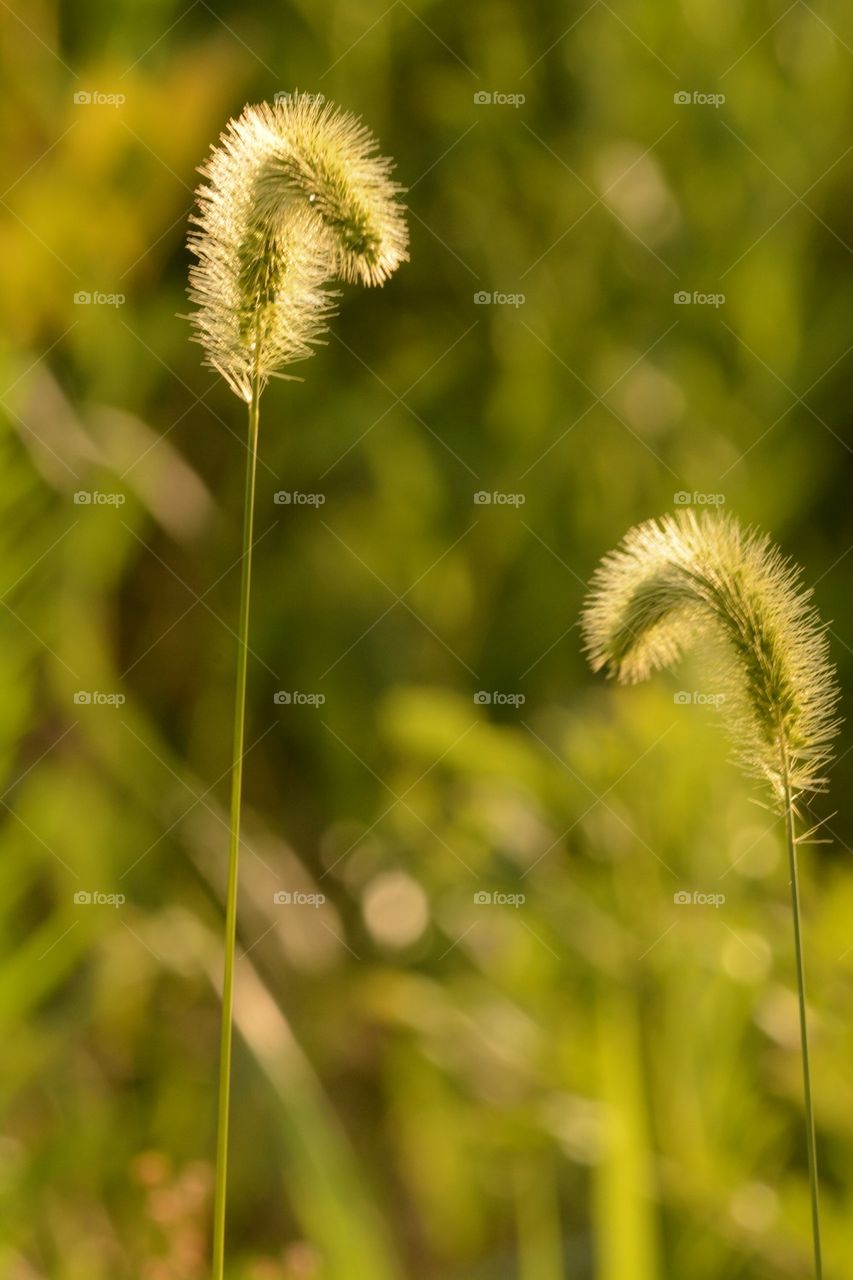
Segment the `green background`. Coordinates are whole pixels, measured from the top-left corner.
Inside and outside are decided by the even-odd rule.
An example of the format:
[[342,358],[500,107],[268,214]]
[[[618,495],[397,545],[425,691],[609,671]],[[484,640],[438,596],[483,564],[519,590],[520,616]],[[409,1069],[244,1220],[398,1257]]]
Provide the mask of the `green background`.
[[[768,531],[804,566],[845,684],[850,672],[851,121],[853,13],[823,1],[726,6],[712,0],[606,3],[167,2],[3,3],[2,355],[0,1017],[1,1021],[0,1272],[11,1280],[195,1280],[206,1273],[243,471],[246,411],[188,341],[185,236],[197,168],[229,117],[278,91],[317,91],[364,117],[409,189],[411,260],[382,291],[344,287],[327,346],[263,398],[241,894],[229,1250],[233,1276],[253,1280],[586,1280],[779,1280],[812,1274],[794,971],[782,829],[729,763],[706,675],[695,662],[632,691],[591,677],[580,654],[577,619],[589,573],[632,524],[705,494]],[[828,796],[815,806],[829,842],[803,850],[804,910],[828,1278],[846,1275],[853,1210],[851,740],[844,729]],[[279,892],[325,895],[323,906],[273,901]],[[323,496],[322,505],[275,503],[279,491]],[[74,303],[77,292],[124,296],[120,305]],[[124,894],[120,906],[74,901],[79,893]],[[74,102],[79,93],[124,94],[121,105]],[[523,904],[476,902],[476,893],[524,895]],[[680,904],[675,893],[725,895],[725,902]],[[79,692],[121,695],[125,702],[74,701]],[[124,498],[79,504],[78,492]],[[277,690],[316,697],[276,703]]]

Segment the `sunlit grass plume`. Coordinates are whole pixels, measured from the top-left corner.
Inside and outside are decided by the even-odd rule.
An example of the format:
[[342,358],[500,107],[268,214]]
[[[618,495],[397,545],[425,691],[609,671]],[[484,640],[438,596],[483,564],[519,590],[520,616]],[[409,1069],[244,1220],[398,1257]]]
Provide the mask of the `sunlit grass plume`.
[[274,104],[248,105],[238,119],[230,121],[205,166],[188,246],[198,259],[190,272],[190,297],[197,307],[192,320],[209,362],[244,400],[251,401],[253,380],[262,384],[288,364],[306,358],[325,330],[335,298],[326,286],[334,279],[371,285],[383,284],[407,256],[408,236],[399,187],[391,178],[392,162],[378,154],[377,143],[362,122],[331,104],[308,95],[280,95]]
[[381,286],[407,257],[407,231],[399,186],[391,178],[392,163],[380,155],[373,136],[359,120],[317,96],[280,94],[274,103],[246,107],[238,119],[230,121],[204,167],[188,246],[196,259],[190,270],[190,297],[196,308],[191,320],[208,362],[249,406],[239,636],[232,764],[230,847],[226,910],[212,1272],[213,1280],[223,1280],[224,1266],[233,997],[252,546],[260,396],[269,379],[310,354],[325,332],[335,300],[329,283],[336,280]]
[[659,669],[672,665],[691,644],[702,642],[724,691],[723,711],[739,764],[766,784],[774,807],[785,819],[792,896],[816,1278],[822,1277],[816,1153],[807,1030],[797,857],[798,802],[803,793],[822,790],[838,724],[836,713],[839,694],[826,633],[798,570],[764,534],[744,529],[732,516],[685,511],[632,528],[615,551],[606,556],[593,577],[581,624],[590,665],[625,684],[643,680]]

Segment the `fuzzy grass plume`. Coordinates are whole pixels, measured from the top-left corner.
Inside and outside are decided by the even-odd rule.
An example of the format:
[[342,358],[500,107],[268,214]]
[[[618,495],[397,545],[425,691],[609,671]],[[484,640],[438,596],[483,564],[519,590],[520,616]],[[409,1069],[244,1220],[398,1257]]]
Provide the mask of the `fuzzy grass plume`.
[[744,529],[732,516],[685,511],[634,527],[616,550],[605,558],[593,578],[582,622],[590,665],[627,684],[643,680],[658,669],[671,666],[694,641],[711,641],[727,697],[723,708],[738,763],[769,786],[778,809],[784,810],[786,783],[793,795],[823,789],[823,772],[831,756],[831,743],[838,726],[835,715],[838,693],[825,630],[801,583],[799,570],[786,560],[766,535]]
[[825,630],[798,571],[764,534],[743,529],[735,519],[725,515],[685,511],[634,527],[596,571],[581,621],[590,665],[625,683],[636,682],[675,662],[691,643],[709,640],[721,665],[726,691],[724,709],[738,762],[768,785],[777,811],[784,817],[791,889],[815,1273],[816,1280],[823,1276],[816,1143],[810,1069],[797,848],[808,837],[797,834],[799,796],[825,788],[824,770],[832,759],[832,741],[838,729],[836,711],[839,694]]
[[408,236],[399,186],[391,179],[392,162],[378,154],[378,145],[368,129],[353,116],[315,96],[282,94],[273,104],[248,105],[238,119],[230,121],[201,172],[206,181],[197,191],[198,207],[187,245],[198,260],[190,270],[190,298],[198,307],[191,318],[210,365],[220,372],[237,395],[250,402],[254,380],[263,384],[289,363],[306,358],[323,335],[335,297],[325,286],[333,279],[381,286],[407,257]]
[[188,246],[197,259],[190,271],[190,297],[197,308],[191,319],[208,362],[249,407],[239,627],[231,779],[230,840],[226,908],[212,1264],[212,1280],[224,1280],[225,1230],[238,883],[254,510],[261,395],[268,380],[291,363],[309,356],[325,331],[335,296],[327,287],[333,279],[380,286],[407,257],[407,233],[399,186],[391,180],[392,162],[380,156],[373,136],[357,119],[315,96],[281,94],[272,105],[247,106],[238,119],[230,121],[205,166]]

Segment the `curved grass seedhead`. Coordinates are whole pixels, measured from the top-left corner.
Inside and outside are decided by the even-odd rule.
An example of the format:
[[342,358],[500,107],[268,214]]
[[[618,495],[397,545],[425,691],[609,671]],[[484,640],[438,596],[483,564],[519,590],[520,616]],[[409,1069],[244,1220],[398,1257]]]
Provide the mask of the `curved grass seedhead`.
[[307,357],[324,332],[334,296],[325,287],[334,278],[380,286],[407,257],[407,234],[399,188],[390,178],[391,162],[377,155],[377,144],[366,128],[352,116],[309,96],[285,95],[273,105],[247,106],[238,119],[230,121],[201,172],[206,180],[197,192],[198,206],[187,245],[197,260],[190,269],[190,298],[198,307],[192,318],[196,340],[206,348],[207,361],[248,405],[248,435],[231,783],[230,836],[226,899],[215,1186],[212,1240],[212,1280],[224,1280],[234,988],[252,554],[261,393],[268,379],[293,361]]
[[370,131],[356,118],[329,103],[304,95],[292,95],[256,109],[273,145],[260,185],[263,196],[275,205],[280,187],[299,191],[323,225],[328,238],[328,250],[334,261],[334,274],[344,280],[369,285],[381,285],[407,257],[408,234],[399,198],[403,189],[390,178],[394,162],[377,154],[378,146]]
[[190,270],[190,298],[198,307],[192,318],[197,338],[207,350],[207,362],[221,373],[235,393],[249,402],[256,379],[260,386],[289,363],[308,357],[325,330],[335,297],[325,286],[334,278],[371,285],[382,284],[407,256],[407,234],[399,188],[390,178],[391,162],[376,154],[377,144],[365,126],[344,111],[305,96],[293,95],[269,105],[247,106],[238,119],[230,121],[202,171],[206,181],[197,191],[198,205],[188,243],[197,260]]
[[732,516],[683,512],[634,527],[595,572],[582,621],[586,650],[592,666],[625,683],[641,681],[658,669],[671,665],[696,640],[710,640],[726,692],[724,710],[739,764],[769,785],[780,810],[796,794],[823,788],[822,772],[831,757],[831,743],[838,726],[835,716],[838,692],[824,627],[801,584],[799,570],[788,562],[766,536],[742,528]]

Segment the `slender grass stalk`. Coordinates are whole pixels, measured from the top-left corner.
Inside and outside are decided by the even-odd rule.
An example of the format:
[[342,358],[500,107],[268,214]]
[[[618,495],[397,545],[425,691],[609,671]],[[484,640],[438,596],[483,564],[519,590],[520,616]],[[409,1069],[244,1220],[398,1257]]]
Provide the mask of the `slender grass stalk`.
[[216,1163],[214,1202],[212,1274],[215,1280],[221,1280],[224,1270],[227,1173],[232,1049],[234,970],[235,963],[239,857],[242,799],[243,760],[245,752],[245,720],[252,556],[259,424],[260,380],[256,372],[248,414],[248,438],[243,523],[240,606],[233,737],[230,819],[230,840],[226,908],[224,962],[221,1018]]
[[839,694],[825,630],[800,581],[800,574],[763,535],[743,530],[732,517],[683,512],[631,529],[617,550],[605,558],[594,576],[582,623],[591,665],[624,683],[639,681],[677,660],[687,645],[698,639],[709,642],[726,689],[724,709],[738,764],[768,787],[775,810],[784,818],[791,888],[812,1228],[816,1280],[823,1280],[816,1138],[809,1053],[797,851],[805,836],[797,834],[798,802],[802,794],[826,789],[823,771],[832,758],[831,744],[839,726],[835,714]]
[[790,880],[797,982],[807,1147],[815,1273],[816,1280],[822,1280],[823,1273],[819,1201],[819,1184],[815,1127],[812,1094],[808,1031],[804,958],[801,931],[801,917],[797,847],[795,801],[790,787],[788,763],[783,751],[782,762],[785,810],[786,841]]
[[246,107],[239,119],[230,121],[201,172],[207,181],[197,190],[198,207],[188,245],[197,260],[190,270],[190,299],[198,306],[191,319],[209,363],[248,406],[248,438],[231,783],[230,835],[224,949],[212,1262],[212,1280],[224,1280],[234,987],[253,534],[261,393],[270,377],[286,377],[281,368],[310,355],[325,330],[333,298],[325,287],[332,278],[380,286],[407,257],[407,232],[397,184],[390,180],[391,162],[378,154],[373,136],[358,120],[315,96],[293,94],[269,104]]

